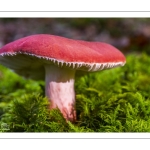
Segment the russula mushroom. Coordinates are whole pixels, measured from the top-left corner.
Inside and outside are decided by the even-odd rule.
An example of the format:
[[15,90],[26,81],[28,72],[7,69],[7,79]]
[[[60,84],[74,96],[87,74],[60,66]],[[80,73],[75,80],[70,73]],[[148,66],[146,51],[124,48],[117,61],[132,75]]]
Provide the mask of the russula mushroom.
[[112,46],[108,44],[100,42],[90,42],[70,39],[58,36],[43,34],[38,34],[25,37],[10,43],[4,46],[0,50],[0,64],[10,68],[20,75],[34,79],[45,79],[45,93],[49,100],[51,104],[49,109],[57,108],[60,110],[66,120],[72,121],[72,122],[76,120],[75,101],[75,93],[74,89],[75,73],[77,71],[83,71],[92,72],[124,65],[126,61],[125,57],[119,50]]

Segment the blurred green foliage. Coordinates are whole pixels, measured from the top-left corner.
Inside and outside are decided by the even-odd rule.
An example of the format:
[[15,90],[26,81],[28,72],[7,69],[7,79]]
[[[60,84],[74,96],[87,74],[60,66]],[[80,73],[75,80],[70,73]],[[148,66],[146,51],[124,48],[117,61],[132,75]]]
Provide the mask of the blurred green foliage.
[[[150,56],[144,53],[140,55],[138,54],[131,54],[127,56],[127,62],[124,67],[116,68],[99,72],[93,73],[88,74],[77,79],[75,83],[76,97],[77,122],[73,124],[64,120],[64,119],[58,109],[50,111],[47,108],[48,101],[44,96],[44,81],[36,82],[38,81],[27,80],[15,74],[9,70],[0,65],[0,117],[1,115],[0,124],[0,131],[3,132],[150,132],[150,78],[150,66],[149,68],[150,61]],[[4,127],[4,125],[8,125],[7,130]]]

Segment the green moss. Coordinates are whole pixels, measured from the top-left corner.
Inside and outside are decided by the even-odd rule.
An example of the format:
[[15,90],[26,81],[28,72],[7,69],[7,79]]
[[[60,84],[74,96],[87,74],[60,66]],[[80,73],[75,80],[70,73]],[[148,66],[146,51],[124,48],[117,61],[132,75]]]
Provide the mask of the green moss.
[[30,80],[26,80],[18,76],[9,70],[1,66],[0,67],[0,113],[1,117],[0,124],[0,131],[3,132],[150,132],[150,80],[149,81],[150,73],[150,57],[145,54],[139,55],[133,54],[127,56],[127,62],[124,67],[116,68],[95,73],[88,74],[75,81],[76,97],[77,122],[73,124],[65,121],[61,113],[57,109],[50,111],[47,108],[48,103],[46,98],[44,96],[44,82],[39,82]]

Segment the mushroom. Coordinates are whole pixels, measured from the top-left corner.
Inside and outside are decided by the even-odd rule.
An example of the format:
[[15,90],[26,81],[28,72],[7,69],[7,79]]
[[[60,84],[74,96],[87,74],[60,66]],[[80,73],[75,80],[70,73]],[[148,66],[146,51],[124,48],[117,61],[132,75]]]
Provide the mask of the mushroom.
[[45,93],[50,101],[50,109],[57,108],[60,110],[66,120],[72,122],[76,121],[75,98],[74,84],[75,80],[75,73],[81,71],[92,72],[99,71],[104,69],[108,69],[119,66],[123,66],[125,64],[126,60],[123,54],[119,50],[112,46],[108,44],[100,42],[90,42],[70,39],[54,35],[40,34],[25,37],[5,45],[0,50],[0,63],[5,66],[15,71],[16,73],[25,77],[40,80],[45,78]]

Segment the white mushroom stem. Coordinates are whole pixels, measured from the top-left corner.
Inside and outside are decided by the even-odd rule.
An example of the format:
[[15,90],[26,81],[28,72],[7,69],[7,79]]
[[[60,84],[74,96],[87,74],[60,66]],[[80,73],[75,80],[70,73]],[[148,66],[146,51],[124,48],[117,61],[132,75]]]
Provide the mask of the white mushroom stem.
[[74,86],[75,70],[68,69],[66,68],[58,67],[54,65],[45,65],[46,76],[45,78],[46,84],[46,96],[49,98],[50,102],[50,109],[57,108],[60,110],[66,120],[72,121],[72,122],[76,120],[75,103],[75,95]]

